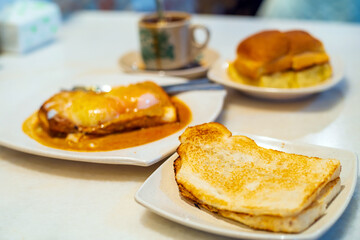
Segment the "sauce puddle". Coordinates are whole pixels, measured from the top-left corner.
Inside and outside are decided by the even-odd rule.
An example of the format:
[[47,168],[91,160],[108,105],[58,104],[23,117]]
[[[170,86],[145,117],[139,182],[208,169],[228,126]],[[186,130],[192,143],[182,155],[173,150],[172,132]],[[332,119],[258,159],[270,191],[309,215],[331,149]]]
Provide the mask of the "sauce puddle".
[[131,131],[100,136],[95,136],[87,135],[80,139],[79,142],[71,142],[62,137],[53,137],[45,130],[41,126],[38,120],[37,112],[33,113],[23,124],[22,128],[25,133],[30,137],[43,145],[54,148],[65,150],[85,152],[90,152],[107,151],[123,149],[137,146],[152,142],[166,137],[182,129],[189,124],[192,118],[192,114],[188,106],[180,100],[174,97],[171,99],[177,110],[179,121],[174,123],[171,123],[153,127],[139,129]]

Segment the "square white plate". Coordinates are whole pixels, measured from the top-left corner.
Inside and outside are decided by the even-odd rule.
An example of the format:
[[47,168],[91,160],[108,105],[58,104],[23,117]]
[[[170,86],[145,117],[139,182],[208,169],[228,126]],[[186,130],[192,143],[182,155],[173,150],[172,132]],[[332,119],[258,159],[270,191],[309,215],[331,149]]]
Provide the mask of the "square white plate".
[[[29,137],[22,131],[22,125],[25,119],[38,110],[42,103],[47,99],[62,89],[70,89],[74,86],[79,85],[84,85],[84,86],[105,84],[114,86],[119,85],[126,85],[131,83],[149,80],[153,81],[161,85],[166,85],[185,82],[185,79],[170,77],[163,77],[151,75],[102,74],[101,74],[78,78],[73,77],[51,82],[42,81],[38,80],[37,85],[24,87],[16,82],[0,82],[0,102],[4,103],[1,107],[2,114],[0,120],[0,145],[20,151],[32,154],[62,159],[90,162],[147,166],[151,165],[173,153],[178,145],[178,136],[182,133],[184,129],[160,140],[139,146],[118,150],[102,152],[81,152],[69,151],[52,148],[42,145]],[[175,95],[189,107],[192,113],[192,119],[189,125],[194,125],[214,121],[221,111],[226,94],[226,90],[206,90],[202,91],[193,91],[185,92]]]
[[197,229],[212,233],[231,237],[251,239],[314,239],[319,237],[332,226],[345,210],[353,194],[356,185],[357,173],[357,157],[354,153],[344,150],[300,143],[290,142],[263,137],[243,134],[253,139],[261,146],[286,152],[326,158],[335,158],[341,161],[342,168],[340,176],[341,178],[342,189],[339,194],[329,206],[325,214],[307,229],[301,233],[295,234],[275,233],[252,229],[242,224],[221,217],[206,211],[201,210],[180,197],[177,185],[174,178],[173,162],[177,157],[176,153],[167,160],[148,178],[135,195],[135,200],[139,203],[157,214],[181,224]]

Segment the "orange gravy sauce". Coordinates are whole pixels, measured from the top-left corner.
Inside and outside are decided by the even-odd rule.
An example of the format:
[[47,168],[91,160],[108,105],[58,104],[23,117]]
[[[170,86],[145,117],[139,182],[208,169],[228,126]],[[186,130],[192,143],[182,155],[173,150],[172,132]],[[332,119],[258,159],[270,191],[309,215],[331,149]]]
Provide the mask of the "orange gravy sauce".
[[188,124],[190,123],[192,116],[191,112],[188,106],[180,100],[176,98],[172,98],[172,101],[177,108],[179,121],[178,122],[166,124],[158,126],[140,129],[121,133],[117,133],[101,136],[86,136],[80,139],[78,143],[68,141],[64,138],[50,136],[47,131],[42,128],[38,120],[37,112],[31,115],[23,124],[22,128],[25,133],[30,137],[43,145],[54,148],[73,151],[92,152],[117,150],[141,145],[161,139],[170,135],[184,128]]

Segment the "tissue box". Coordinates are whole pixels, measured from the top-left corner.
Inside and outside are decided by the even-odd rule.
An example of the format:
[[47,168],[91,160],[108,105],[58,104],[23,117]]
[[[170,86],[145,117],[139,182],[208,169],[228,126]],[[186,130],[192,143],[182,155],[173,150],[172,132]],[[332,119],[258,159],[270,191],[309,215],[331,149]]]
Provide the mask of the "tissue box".
[[3,51],[6,51],[22,53],[27,52],[37,47],[54,39],[56,33],[61,23],[61,16],[59,7],[54,3],[39,1],[19,1],[4,8],[0,13],[0,44]]

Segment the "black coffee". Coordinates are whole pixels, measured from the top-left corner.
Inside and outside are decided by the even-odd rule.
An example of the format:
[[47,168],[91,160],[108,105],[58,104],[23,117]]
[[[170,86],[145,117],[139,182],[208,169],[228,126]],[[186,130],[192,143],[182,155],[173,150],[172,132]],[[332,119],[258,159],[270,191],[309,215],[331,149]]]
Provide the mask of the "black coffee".
[[186,18],[183,17],[173,16],[167,16],[161,19],[157,18],[159,17],[147,18],[142,21],[145,23],[151,23],[153,24],[161,22],[175,22],[182,21]]

